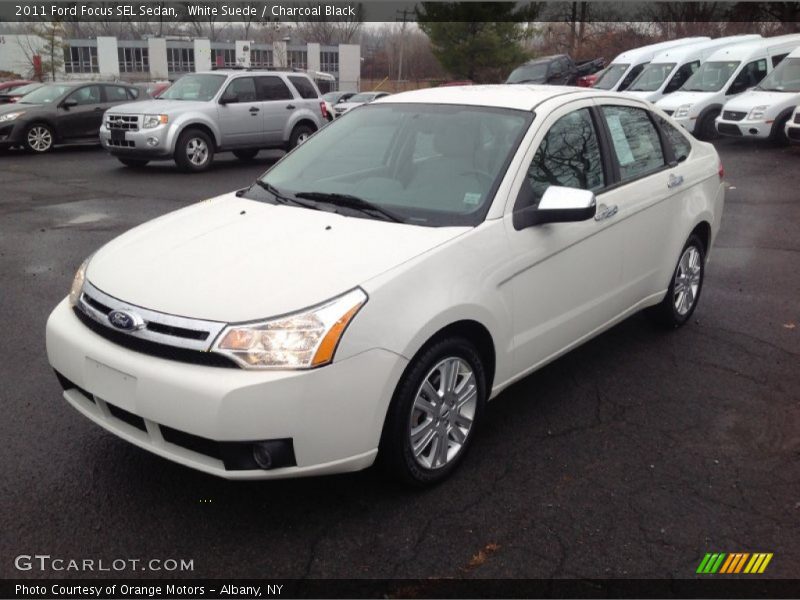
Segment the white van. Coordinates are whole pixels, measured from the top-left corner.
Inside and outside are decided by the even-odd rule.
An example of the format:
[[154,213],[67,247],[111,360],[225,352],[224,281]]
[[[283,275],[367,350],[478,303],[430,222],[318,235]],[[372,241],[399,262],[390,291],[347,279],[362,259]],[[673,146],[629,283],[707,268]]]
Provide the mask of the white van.
[[647,64],[659,53],[670,48],[710,40],[710,37],[691,37],[667,41],[637,48],[624,52],[616,57],[602,73],[592,87],[610,91],[621,91],[626,89],[642,71]]
[[679,90],[659,100],[656,104],[675,119],[678,123],[701,139],[711,139],[717,136],[715,120],[728,100],[757,85],[779,62],[800,45],[800,34],[791,34],[738,44],[721,49],[712,54]]
[[795,109],[791,119],[786,125],[784,130],[784,134],[789,141],[794,144],[800,144],[800,106],[797,106]]
[[717,50],[734,44],[761,39],[761,35],[754,34],[723,37],[688,45],[683,45],[658,53],[624,92],[648,101],[655,102],[665,96],[679,89],[693,73],[699,69],[701,64]]
[[724,135],[763,139],[768,138],[782,142],[786,140],[785,129],[796,107],[800,102],[800,46],[793,51],[756,87],[728,101],[723,107],[721,115],[716,119],[717,132]]

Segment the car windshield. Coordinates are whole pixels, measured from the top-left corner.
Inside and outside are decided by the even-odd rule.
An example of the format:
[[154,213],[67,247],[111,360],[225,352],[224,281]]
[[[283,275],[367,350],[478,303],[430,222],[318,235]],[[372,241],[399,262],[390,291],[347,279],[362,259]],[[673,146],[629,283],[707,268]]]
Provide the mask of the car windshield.
[[627,90],[631,91],[654,91],[658,90],[675,67],[676,63],[650,63],[644,69]]
[[522,65],[514,70],[509,76],[506,83],[521,83],[527,81],[533,81],[545,79],[547,73],[548,63],[536,63],[534,64]]
[[616,63],[609,66],[598,78],[593,87],[601,89],[609,90],[617,84],[625,73],[630,65]]
[[186,75],[181,78],[159,96],[160,99],[195,101],[209,101],[214,97],[226,79],[226,75],[216,75],[198,74],[196,75]]
[[786,58],[757,86],[757,90],[783,92],[800,93],[800,58]]
[[73,89],[76,86],[70,85],[51,84],[43,86],[30,92],[20,99],[19,103],[28,104],[44,104],[51,103],[59,99],[67,92]]
[[33,83],[31,84],[27,84],[13,89],[11,95],[19,96],[23,96],[37,89],[43,85],[40,83]]
[[[379,218],[375,213],[381,211],[395,215],[403,222],[426,226],[474,226],[482,222],[509,161],[533,119],[533,112],[499,108],[437,104],[371,104],[331,123],[279,162],[261,178],[261,186],[253,186],[244,196],[273,203],[281,199],[265,189],[278,190],[285,200],[301,199],[306,205],[354,216]],[[325,203],[324,197],[349,201],[348,207]],[[342,139],[348,140],[348,152],[341,152]],[[363,210],[363,201],[374,207],[371,211]],[[358,211],[352,208],[356,199],[361,206]]]
[[375,99],[376,93],[360,93],[355,95],[348,99],[348,102],[365,102],[363,103],[369,102]]
[[716,61],[703,63],[700,67],[684,84],[680,89],[683,91],[714,92],[718,91],[723,88],[741,63],[737,61]]

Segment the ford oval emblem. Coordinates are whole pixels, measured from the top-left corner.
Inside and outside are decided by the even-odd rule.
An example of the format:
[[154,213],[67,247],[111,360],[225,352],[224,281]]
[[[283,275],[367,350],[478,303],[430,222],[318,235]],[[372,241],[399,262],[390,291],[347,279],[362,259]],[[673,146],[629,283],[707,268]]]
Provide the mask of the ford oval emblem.
[[107,316],[108,320],[113,327],[125,331],[134,331],[144,327],[144,320],[138,315],[129,311],[119,310],[112,310]]

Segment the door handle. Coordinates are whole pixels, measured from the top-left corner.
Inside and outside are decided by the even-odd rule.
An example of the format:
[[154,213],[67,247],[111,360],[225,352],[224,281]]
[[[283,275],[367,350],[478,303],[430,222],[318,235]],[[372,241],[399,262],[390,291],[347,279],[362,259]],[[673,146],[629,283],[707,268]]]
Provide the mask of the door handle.
[[255,114],[259,112],[260,109],[256,107],[251,107],[249,110],[249,111],[251,114]]
[[286,106],[286,109],[291,110],[295,109],[295,106],[292,104],[290,104]]
[[618,210],[618,206],[616,205],[607,206],[603,204],[600,204],[597,209],[595,217],[595,221],[601,221],[612,217],[617,214]]
[[667,185],[669,189],[671,189],[680,186],[684,181],[683,176],[679,175],[670,174]]

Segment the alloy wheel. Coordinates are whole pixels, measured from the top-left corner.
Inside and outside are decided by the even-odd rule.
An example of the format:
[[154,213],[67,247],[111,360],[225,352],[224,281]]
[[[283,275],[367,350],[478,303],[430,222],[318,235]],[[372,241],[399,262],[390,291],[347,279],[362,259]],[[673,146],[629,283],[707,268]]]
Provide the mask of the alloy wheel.
[[186,149],[186,153],[189,160],[194,166],[202,166],[208,159],[209,152],[208,151],[208,147],[205,141],[200,138],[192,138],[187,142]]
[[702,267],[700,251],[694,246],[688,246],[680,259],[676,271],[673,292],[673,304],[677,313],[682,316],[686,315],[692,308],[696,300],[701,280],[701,271]]
[[27,138],[28,146],[36,152],[46,152],[52,145],[53,141],[51,132],[47,127],[41,126],[34,126],[28,131]]

